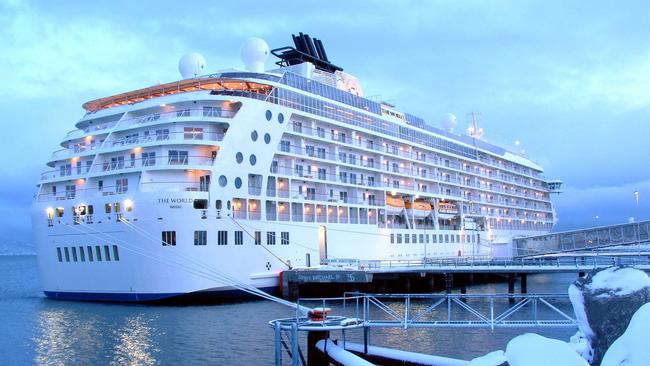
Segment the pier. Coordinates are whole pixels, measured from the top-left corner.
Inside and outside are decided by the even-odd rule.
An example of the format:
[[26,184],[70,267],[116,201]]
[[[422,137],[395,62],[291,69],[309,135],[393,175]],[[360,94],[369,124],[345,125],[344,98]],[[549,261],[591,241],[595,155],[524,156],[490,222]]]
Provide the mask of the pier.
[[511,258],[467,257],[441,258],[424,258],[416,260],[383,260],[323,259],[324,266],[286,270],[281,273],[281,293],[284,298],[296,299],[303,293],[325,293],[338,296],[345,291],[380,292],[433,292],[443,290],[450,294],[453,288],[459,288],[461,294],[466,293],[467,286],[476,281],[508,281],[508,294],[515,294],[518,281],[520,294],[527,294],[527,277],[532,274],[553,273],[574,273],[578,276],[595,269],[618,265],[630,266],[650,272],[650,221],[638,222],[513,239],[515,255]]
[[284,298],[295,299],[301,296],[301,291],[341,294],[344,290],[374,292],[433,292],[443,290],[450,294],[455,287],[462,293],[466,293],[466,287],[476,281],[489,281],[494,280],[507,281],[509,294],[516,294],[516,283],[519,282],[519,293],[527,294],[527,277],[532,274],[553,273],[575,273],[577,277],[595,269],[608,267],[614,265],[625,265],[650,272],[650,253],[641,253],[616,253],[612,255],[580,254],[570,255],[564,254],[556,257],[505,259],[447,259],[419,261],[360,261],[352,265],[336,267],[330,267],[295,269],[284,271],[281,275],[281,291]]

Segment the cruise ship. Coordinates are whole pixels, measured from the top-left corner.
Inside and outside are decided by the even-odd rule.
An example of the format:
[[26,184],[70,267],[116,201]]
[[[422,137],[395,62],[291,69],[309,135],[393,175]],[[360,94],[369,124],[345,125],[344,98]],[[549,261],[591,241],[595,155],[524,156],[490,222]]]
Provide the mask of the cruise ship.
[[[466,135],[454,133],[455,117],[449,113],[439,128],[391,104],[365,98],[359,80],[330,61],[320,40],[301,33],[293,37],[294,46],[272,49],[260,38],[249,38],[240,51],[245,68],[209,73],[202,55],[191,53],[178,63],[183,79],[93,100],[82,105],[86,113],[64,137],[59,150],[53,153],[40,180],[33,204],[32,218],[41,282],[47,297],[78,300],[121,301],[152,301],[190,295],[233,296],[250,289],[272,291],[279,287],[279,274],[288,268],[325,267],[343,263],[389,263],[421,261],[437,258],[500,257],[513,256],[511,238],[550,232],[556,219],[550,195],[559,189],[561,182],[545,180],[542,167],[525,157],[484,141],[474,124]],[[278,65],[266,70],[266,60],[273,54]]]

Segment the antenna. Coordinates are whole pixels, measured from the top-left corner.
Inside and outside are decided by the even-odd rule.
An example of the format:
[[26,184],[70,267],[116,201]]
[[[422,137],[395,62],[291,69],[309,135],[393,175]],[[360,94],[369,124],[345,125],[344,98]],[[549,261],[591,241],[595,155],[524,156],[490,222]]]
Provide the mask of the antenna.
[[482,115],[481,114],[480,112],[472,112],[467,115],[471,117],[470,126],[468,129],[468,134],[473,138],[477,139],[481,139],[483,135],[483,129],[478,127],[477,122],[477,117]]

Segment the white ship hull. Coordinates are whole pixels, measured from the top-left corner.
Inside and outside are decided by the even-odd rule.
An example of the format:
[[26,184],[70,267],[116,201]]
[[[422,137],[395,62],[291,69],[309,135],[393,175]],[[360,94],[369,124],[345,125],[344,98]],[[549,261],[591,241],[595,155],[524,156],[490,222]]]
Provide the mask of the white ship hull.
[[[478,256],[512,256],[511,237],[548,233],[555,218],[541,167],[526,159],[489,144],[428,127],[421,119],[351,94],[345,85],[354,85],[357,95],[361,91],[356,78],[338,71],[311,70],[306,62],[297,68],[266,73],[227,72],[165,84],[85,103],[87,113],[77,124],[77,130],[68,133],[48,163],[53,170],[43,173],[33,207],[32,218],[41,282],[48,297],[87,300],[146,301],[189,295],[226,296],[241,295],[243,286],[274,292],[280,284],[279,274],[288,268],[314,267],[331,260],[375,261]],[[420,199],[444,210],[413,210],[387,205],[389,197],[402,203]]]

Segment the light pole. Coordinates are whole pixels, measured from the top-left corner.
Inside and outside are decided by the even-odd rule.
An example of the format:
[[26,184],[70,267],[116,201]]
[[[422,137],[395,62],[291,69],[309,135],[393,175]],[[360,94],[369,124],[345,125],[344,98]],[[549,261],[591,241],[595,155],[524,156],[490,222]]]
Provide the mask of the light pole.
[[637,206],[636,213],[637,218],[636,221],[636,235],[638,252],[639,258],[640,256],[641,251],[640,242],[640,235],[639,210],[639,201],[640,195],[639,191],[634,191],[633,194],[635,198],[636,206]]
[[598,226],[598,223],[599,215],[595,215],[595,226]]

